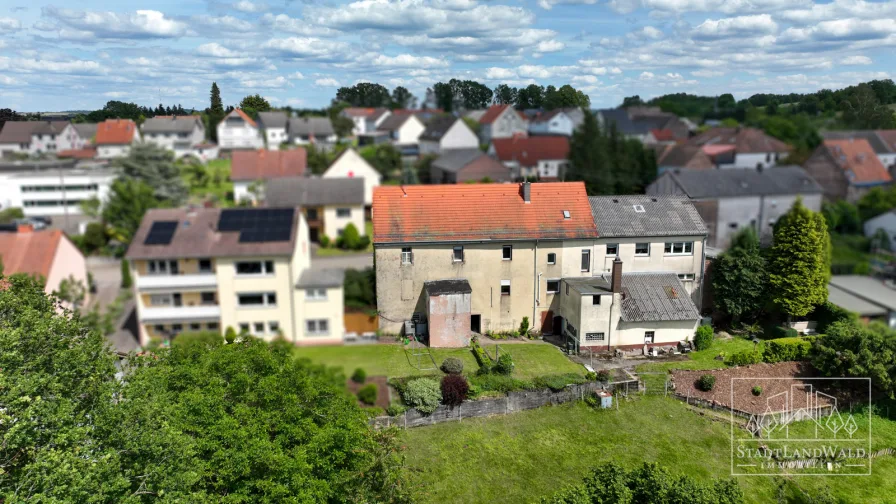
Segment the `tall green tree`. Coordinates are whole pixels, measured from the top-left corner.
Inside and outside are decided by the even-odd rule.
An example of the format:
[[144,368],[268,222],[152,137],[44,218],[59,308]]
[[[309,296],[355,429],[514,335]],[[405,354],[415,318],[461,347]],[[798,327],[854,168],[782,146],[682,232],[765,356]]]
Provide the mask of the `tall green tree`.
[[857,86],[854,92],[840,104],[843,111],[843,120],[847,126],[859,129],[891,129],[896,127],[896,117],[893,110],[880,102],[877,95],[869,84],[864,83]]
[[109,232],[110,236],[123,243],[129,243],[140,224],[145,213],[150,209],[171,206],[168,202],[158,199],[155,195],[154,188],[142,180],[124,177],[120,177],[112,183],[107,200],[102,211],[103,219],[110,227]]
[[350,87],[340,87],[337,91],[334,102],[344,102],[353,107],[388,107],[391,101],[391,97],[388,89],[380,84],[374,83],[362,82]]
[[224,112],[223,102],[221,96],[220,90],[214,81],[211,86],[210,95],[210,101],[209,112],[217,114],[223,114]]
[[252,117],[257,117],[259,112],[266,112],[271,110],[271,105],[266,99],[258,94],[245,96],[240,102],[239,107],[245,112]]
[[569,160],[570,164],[567,180],[579,180],[584,181],[588,194],[611,194],[615,192],[614,177],[609,161],[607,142],[593,113],[586,111],[582,125],[575,130],[570,140]]
[[417,98],[406,88],[402,86],[398,86],[393,89],[390,102],[390,108],[394,110],[397,109],[412,109],[417,107]]
[[204,119],[207,135],[209,139],[215,142],[217,141],[217,124],[223,119],[225,112],[219,87],[214,81],[211,86],[210,95],[210,106],[206,109]]
[[482,109],[487,107],[491,104],[493,95],[492,90],[483,84],[476,81],[468,80],[451,79],[446,83],[442,82],[436,83],[433,87],[433,92],[437,106],[447,112],[462,110],[469,110]]
[[731,246],[712,265],[712,285],[714,298],[718,306],[737,323],[744,317],[751,318],[757,314],[764,305],[768,283],[768,274],[766,268],[766,261],[760,250],[759,240],[753,228],[745,228],[733,238]]
[[536,84],[531,84],[526,87],[518,90],[517,95],[516,108],[520,110],[542,108],[545,96],[545,91],[544,87]]
[[774,240],[768,269],[771,299],[786,314],[791,317],[802,317],[827,300],[828,294],[827,285],[830,277],[831,245],[826,222],[822,215],[806,208],[799,197],[791,209],[777,221],[774,232]]
[[634,106],[640,106],[645,104],[639,95],[633,95],[635,96],[625,97],[621,106],[623,108]]
[[139,144],[132,147],[128,155],[115,161],[114,166],[119,169],[121,176],[131,179],[144,182],[153,189],[154,195],[157,199],[169,202],[171,206],[178,206],[184,203],[188,195],[188,189],[181,176],[180,168],[175,164],[173,152],[151,144]]
[[402,169],[401,153],[394,147],[390,144],[385,143],[366,147],[360,150],[359,153],[368,163],[384,176],[391,176],[393,173]]
[[494,104],[502,105],[506,104],[510,105],[514,105],[517,103],[518,93],[517,89],[506,84],[497,85],[493,91],[494,98],[493,99]]
[[562,86],[558,89],[553,86],[548,86],[545,91],[543,106],[546,110],[552,110],[558,108],[577,107],[586,108],[590,108],[590,98],[581,91],[574,88],[571,85],[567,84]]

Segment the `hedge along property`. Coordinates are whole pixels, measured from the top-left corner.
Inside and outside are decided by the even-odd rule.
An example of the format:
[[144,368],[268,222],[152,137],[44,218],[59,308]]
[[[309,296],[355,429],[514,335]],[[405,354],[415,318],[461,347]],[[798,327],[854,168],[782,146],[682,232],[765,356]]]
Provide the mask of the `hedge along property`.
[[[420,334],[434,347],[465,347],[474,333],[513,331],[528,316],[533,330],[562,336],[570,352],[586,346],[602,349],[674,344],[692,336],[699,319],[698,304],[703,278],[705,226],[692,203],[682,197],[614,196],[589,198],[581,182],[567,183],[542,183],[380,187],[374,190],[373,218],[378,307],[385,332],[401,332],[406,326],[403,321],[415,320]],[[619,277],[615,292],[609,278],[615,265]]]

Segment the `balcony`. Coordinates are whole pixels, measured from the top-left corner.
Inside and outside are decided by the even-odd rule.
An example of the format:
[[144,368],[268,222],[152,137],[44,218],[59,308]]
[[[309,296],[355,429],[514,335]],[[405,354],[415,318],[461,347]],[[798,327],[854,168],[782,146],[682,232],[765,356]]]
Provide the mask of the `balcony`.
[[166,275],[141,275],[136,278],[136,286],[139,291],[164,290],[180,290],[217,288],[217,278],[215,274],[211,273],[202,273],[200,274]]
[[221,310],[219,305],[202,305],[198,306],[187,306],[175,307],[171,306],[161,307],[148,307],[141,310],[139,314],[141,322],[146,323],[178,322],[201,321],[216,320],[220,319]]

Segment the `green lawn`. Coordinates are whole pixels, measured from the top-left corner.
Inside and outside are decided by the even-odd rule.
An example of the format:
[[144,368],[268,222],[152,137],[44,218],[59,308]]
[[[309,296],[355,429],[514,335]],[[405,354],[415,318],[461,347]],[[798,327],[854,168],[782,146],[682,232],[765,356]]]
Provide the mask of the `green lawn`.
[[[726,368],[722,361],[715,358],[721,354],[728,355],[737,352],[747,350],[753,350],[754,344],[750,341],[742,337],[733,337],[725,340],[715,339],[711,347],[706,350],[688,353],[689,360],[648,363],[637,366],[636,370],[646,372],[659,372],[674,369],[690,369],[688,370]],[[758,351],[762,352],[762,345],[760,341]]]
[[[622,401],[618,410],[594,410],[581,403],[542,408],[498,417],[472,419],[407,430],[400,433],[417,502],[446,503],[519,503],[532,502],[568,484],[579,482],[589,469],[602,462],[611,461],[634,467],[645,461],[658,462],[674,472],[686,473],[697,478],[727,477],[730,473],[730,426],[728,422],[713,421],[698,415],[680,401],[649,395],[632,401]],[[875,460],[871,477],[804,477],[794,479],[801,487],[812,490],[825,486],[845,502],[891,502],[896,490],[896,457],[883,457]],[[775,481],[770,477],[754,476],[737,478],[749,502],[775,502]],[[896,422],[875,418],[872,430],[875,434],[874,450],[884,446],[896,446]]]
[[368,253],[373,253],[373,226],[372,222],[368,221],[365,224],[365,230],[366,236],[370,237],[370,241],[367,248],[363,251],[349,250],[345,250],[333,247],[329,248],[317,248],[316,255],[320,257],[327,257]]
[[[368,375],[385,375],[390,378],[437,372],[421,370],[434,365],[428,356],[414,356],[415,351],[406,349],[402,344],[377,344],[375,345],[304,347],[296,349],[297,355],[325,365],[342,367],[348,375],[359,367],[364,369]],[[499,345],[501,352],[509,352],[513,357],[515,364],[514,376],[523,379],[527,379],[547,374],[562,373],[584,373],[584,368],[572,362],[557,348],[549,344],[533,343],[531,344],[511,344]],[[430,349],[435,365],[439,366],[446,357],[455,357],[462,359],[465,365],[465,372],[474,372],[478,366],[469,348],[460,349]],[[494,345],[484,344],[483,346],[493,357],[495,354]],[[427,353],[426,349],[417,352]]]
[[231,159],[216,159],[210,161],[205,165],[193,165],[183,164],[182,169],[182,175],[189,188],[190,196],[200,201],[211,199],[217,202],[222,206],[231,206],[233,202],[233,184],[230,179]]

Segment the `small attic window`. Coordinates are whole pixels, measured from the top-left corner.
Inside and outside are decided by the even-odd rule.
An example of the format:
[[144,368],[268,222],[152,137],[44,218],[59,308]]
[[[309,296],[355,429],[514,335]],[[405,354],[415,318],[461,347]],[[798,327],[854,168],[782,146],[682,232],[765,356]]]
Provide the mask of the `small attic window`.
[[612,201],[614,202],[612,203],[618,203],[619,201],[619,200],[614,198]]
[[643,213],[646,211],[645,210],[643,206],[644,205],[637,204],[633,205],[634,211],[637,213]]
[[569,219],[571,218],[570,211],[568,210],[563,210],[563,218],[565,219]]

